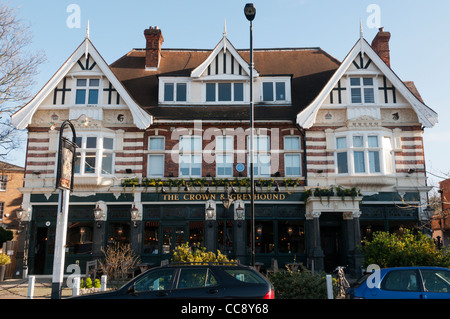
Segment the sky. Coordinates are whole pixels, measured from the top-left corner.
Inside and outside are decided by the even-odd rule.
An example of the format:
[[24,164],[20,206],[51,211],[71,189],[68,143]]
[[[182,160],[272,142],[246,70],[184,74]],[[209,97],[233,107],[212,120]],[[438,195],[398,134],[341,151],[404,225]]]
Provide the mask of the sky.
[[[391,68],[404,81],[414,81],[425,103],[439,114],[439,123],[434,127],[424,131],[425,160],[429,186],[438,186],[439,181],[450,176],[450,108],[449,104],[450,78],[450,18],[450,0],[389,0],[254,0],[256,16],[253,22],[254,48],[279,48],[320,47],[341,62],[359,38],[361,24],[365,38],[370,44],[380,25],[390,32]],[[213,49],[221,39],[226,23],[227,37],[237,49],[249,48],[249,23],[244,16],[243,9],[248,0],[158,0],[108,0],[10,0],[1,2],[16,8],[20,19],[30,25],[33,41],[28,50],[46,55],[46,62],[40,66],[33,92],[37,93],[75,50],[84,39],[88,22],[90,39],[107,63],[111,64],[132,49],[145,47],[144,29],[157,25],[162,31],[164,38],[163,48]],[[24,166],[25,159],[23,150],[11,154],[9,161],[14,164]]]

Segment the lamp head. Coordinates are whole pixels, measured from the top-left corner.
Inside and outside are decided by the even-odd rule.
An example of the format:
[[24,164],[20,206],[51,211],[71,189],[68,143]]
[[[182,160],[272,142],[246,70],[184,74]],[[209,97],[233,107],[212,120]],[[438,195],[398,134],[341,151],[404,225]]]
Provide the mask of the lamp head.
[[246,17],[249,21],[253,21],[255,17],[256,13],[256,9],[253,3],[248,3],[245,5],[244,12],[244,13]]

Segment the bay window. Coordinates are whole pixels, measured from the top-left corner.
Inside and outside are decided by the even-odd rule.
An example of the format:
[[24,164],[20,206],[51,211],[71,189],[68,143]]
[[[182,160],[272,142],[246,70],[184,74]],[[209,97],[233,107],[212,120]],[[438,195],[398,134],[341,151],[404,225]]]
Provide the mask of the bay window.
[[83,135],[81,136],[77,136],[76,142],[77,148],[74,173],[82,175],[102,175],[113,174],[114,158],[114,138],[110,137]]
[[348,133],[343,136],[337,136],[335,141],[336,143],[336,173],[341,174],[393,174],[393,159],[391,137],[369,132],[363,133]]

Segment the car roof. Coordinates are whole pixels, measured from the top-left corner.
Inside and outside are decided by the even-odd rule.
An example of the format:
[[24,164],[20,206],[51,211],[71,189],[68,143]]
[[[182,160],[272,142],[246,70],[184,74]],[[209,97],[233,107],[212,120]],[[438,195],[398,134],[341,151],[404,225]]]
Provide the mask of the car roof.
[[165,267],[178,267],[199,266],[215,266],[213,267],[227,266],[242,267],[249,268],[249,266],[243,265],[236,262],[175,262],[162,266]]
[[391,267],[383,268],[381,269],[388,270],[394,270],[411,269],[437,269],[450,270],[449,268],[434,266],[403,266],[401,267]]

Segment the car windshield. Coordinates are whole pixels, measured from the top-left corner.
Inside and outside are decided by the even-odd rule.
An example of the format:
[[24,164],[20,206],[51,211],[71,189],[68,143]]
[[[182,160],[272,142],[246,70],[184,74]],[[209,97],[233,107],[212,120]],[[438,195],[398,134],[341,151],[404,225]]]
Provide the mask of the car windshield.
[[243,282],[250,283],[266,283],[266,281],[261,277],[259,275],[248,269],[225,269],[224,271],[236,279]]

